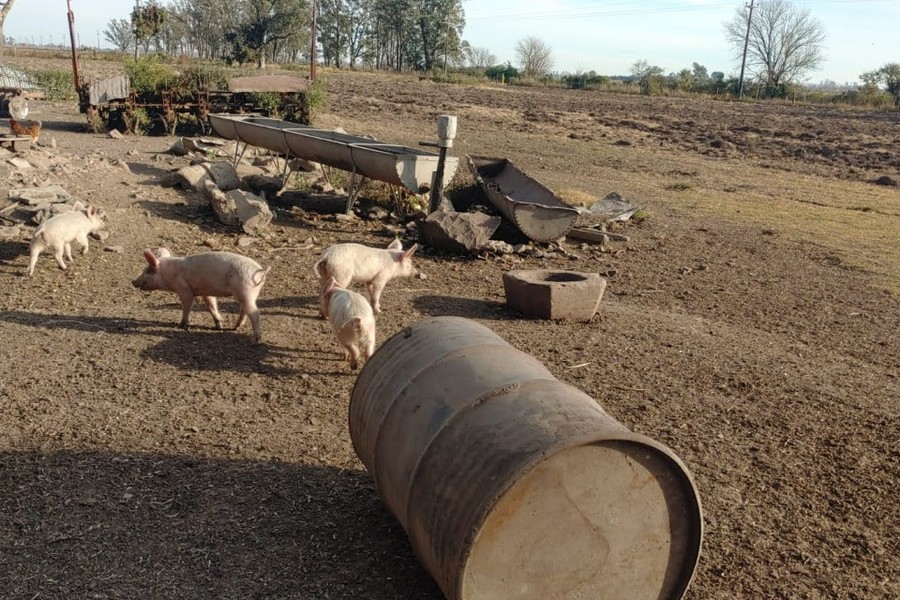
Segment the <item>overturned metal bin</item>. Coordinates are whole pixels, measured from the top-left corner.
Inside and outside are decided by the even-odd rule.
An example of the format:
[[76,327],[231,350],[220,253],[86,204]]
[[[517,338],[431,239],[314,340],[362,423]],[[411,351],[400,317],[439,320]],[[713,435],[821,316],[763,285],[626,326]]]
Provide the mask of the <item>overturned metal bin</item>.
[[356,452],[375,480],[379,494],[405,530],[418,557],[450,600],[501,599],[681,599],[694,573],[702,540],[702,516],[699,498],[690,475],[678,458],[665,446],[628,430],[600,408],[592,398],[555,378],[536,358],[517,350],[481,324],[459,317],[437,317],[413,324],[384,343],[361,371],[352,394],[349,412],[350,433]]

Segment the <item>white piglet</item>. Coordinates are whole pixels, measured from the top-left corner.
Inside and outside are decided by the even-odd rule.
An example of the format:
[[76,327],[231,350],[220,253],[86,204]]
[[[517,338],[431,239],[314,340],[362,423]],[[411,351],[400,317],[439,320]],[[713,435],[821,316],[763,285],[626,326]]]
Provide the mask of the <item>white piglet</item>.
[[396,277],[415,276],[418,272],[412,261],[412,257],[417,248],[417,243],[404,251],[401,242],[396,239],[385,249],[375,248],[355,243],[342,243],[333,245],[324,250],[319,260],[314,267],[319,277],[320,298],[322,302],[322,316],[326,316],[324,310],[325,303],[323,291],[330,278],[334,278],[338,287],[346,288],[355,283],[364,283],[375,312],[381,313],[380,298],[387,282]]
[[82,254],[87,254],[89,247],[88,238],[89,234],[104,228],[105,224],[103,214],[92,204],[85,206],[80,202],[76,202],[72,211],[59,214],[43,222],[36,231],[30,243],[30,260],[27,272],[28,277],[33,274],[40,253],[46,248],[52,249],[57,263],[62,270],[68,269],[63,256],[72,262],[71,244],[74,240],[82,246]]
[[183,313],[179,327],[187,330],[191,308],[197,296],[203,300],[214,320],[217,329],[221,329],[223,321],[217,306],[217,296],[234,297],[241,307],[234,329],[241,327],[247,316],[251,321],[254,339],[257,343],[261,340],[259,314],[256,302],[270,268],[264,268],[251,258],[230,252],[208,252],[175,258],[167,248],[159,248],[156,255],[147,249],[143,253],[148,265],[144,272],[131,282],[133,286],[144,291],[162,290],[176,292],[181,302]]
[[339,343],[343,350],[345,360],[349,361],[352,371],[358,367],[360,355],[366,362],[374,352],[376,333],[375,318],[372,308],[366,299],[360,294],[338,286],[335,278],[331,276],[321,292],[324,299],[325,314]]

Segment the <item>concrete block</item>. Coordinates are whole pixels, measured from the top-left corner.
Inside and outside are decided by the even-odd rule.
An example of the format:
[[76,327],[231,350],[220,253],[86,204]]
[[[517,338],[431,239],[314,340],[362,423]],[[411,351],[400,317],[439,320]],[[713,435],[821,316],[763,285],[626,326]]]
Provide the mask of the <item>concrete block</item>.
[[607,284],[606,279],[600,277],[599,274],[564,270],[514,270],[503,274],[504,288],[508,305],[513,309],[527,316],[541,319],[562,320],[589,321],[597,311]]

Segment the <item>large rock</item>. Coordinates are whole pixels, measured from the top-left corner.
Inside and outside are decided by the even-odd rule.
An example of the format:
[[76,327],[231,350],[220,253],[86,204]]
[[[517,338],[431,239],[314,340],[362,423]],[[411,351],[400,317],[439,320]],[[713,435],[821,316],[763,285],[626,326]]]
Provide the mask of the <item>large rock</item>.
[[240,179],[234,167],[230,163],[218,161],[220,162],[206,162],[184,167],[175,174],[176,181],[184,187],[203,193],[207,181],[213,182],[220,190],[227,191],[240,187]]
[[459,252],[476,252],[486,247],[490,238],[502,222],[500,216],[493,216],[482,213],[461,213],[446,211],[435,211],[418,223],[418,230],[420,238],[423,242],[433,247]]
[[58,184],[41,187],[14,189],[9,191],[8,198],[12,201],[17,201],[27,205],[36,206],[45,203],[51,204],[68,202],[72,200],[72,196],[65,189]]
[[204,186],[203,195],[209,202],[219,222],[225,225],[233,227],[240,227],[246,234],[257,235],[269,226],[273,218],[273,214],[263,199],[249,192],[237,189],[224,192],[208,180]]
[[273,214],[264,199],[249,192],[241,190],[231,190],[225,194],[235,203],[237,217],[240,222],[242,230],[246,233],[253,235],[257,235],[261,233],[269,226],[273,218]]

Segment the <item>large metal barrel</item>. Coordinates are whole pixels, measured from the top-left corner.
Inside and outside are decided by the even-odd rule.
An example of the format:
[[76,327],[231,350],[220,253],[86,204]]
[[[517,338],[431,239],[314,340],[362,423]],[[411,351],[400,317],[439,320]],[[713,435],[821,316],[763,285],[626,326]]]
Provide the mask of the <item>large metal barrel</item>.
[[692,480],[682,462],[665,446],[629,430],[605,412],[591,397],[556,379],[536,358],[517,350],[481,324],[458,317],[436,317],[409,326],[385,342],[363,368],[352,392],[349,413],[350,432],[355,450],[375,480],[379,494],[405,530],[418,557],[450,600],[503,599],[681,599],[694,573],[702,540],[701,504]]

